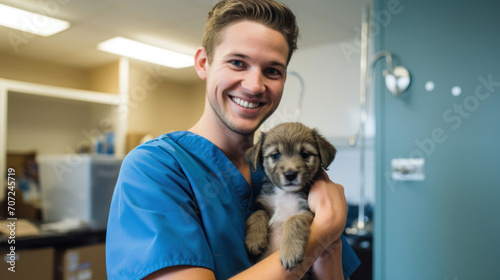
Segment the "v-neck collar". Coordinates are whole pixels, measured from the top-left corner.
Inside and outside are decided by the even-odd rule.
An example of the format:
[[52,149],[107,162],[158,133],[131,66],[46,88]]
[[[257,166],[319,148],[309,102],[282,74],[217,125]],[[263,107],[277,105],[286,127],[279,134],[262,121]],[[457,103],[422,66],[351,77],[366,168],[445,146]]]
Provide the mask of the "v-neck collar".
[[251,187],[243,175],[232,162],[217,146],[207,139],[194,133],[187,131],[179,131],[168,134],[170,138],[178,144],[181,145],[191,153],[197,157],[206,161],[207,159],[214,162],[218,168],[213,168],[219,171],[224,172],[224,176],[227,176],[231,185],[226,187],[231,188],[231,191],[235,193],[239,201],[240,206],[244,212],[253,212],[256,197],[260,191],[261,186],[265,175],[260,166],[256,172],[251,171]]

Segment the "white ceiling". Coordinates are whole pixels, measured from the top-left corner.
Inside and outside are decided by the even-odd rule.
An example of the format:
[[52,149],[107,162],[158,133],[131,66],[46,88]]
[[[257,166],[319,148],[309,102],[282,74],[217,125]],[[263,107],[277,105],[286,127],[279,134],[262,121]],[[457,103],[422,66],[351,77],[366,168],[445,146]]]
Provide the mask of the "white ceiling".
[[[18,56],[37,59],[82,68],[89,68],[118,60],[117,56],[96,50],[96,45],[100,42],[116,36],[120,36],[193,55],[200,42],[207,14],[217,0],[57,0],[0,0],[1,3],[69,21],[72,25],[69,29],[49,37],[41,37],[0,26],[0,52]],[[362,6],[367,5],[370,0],[283,0],[296,14],[301,33],[298,49],[352,38],[356,35],[356,28],[360,26]],[[28,26],[36,28],[36,19],[26,21]],[[190,70],[168,70],[180,73],[194,73]]]

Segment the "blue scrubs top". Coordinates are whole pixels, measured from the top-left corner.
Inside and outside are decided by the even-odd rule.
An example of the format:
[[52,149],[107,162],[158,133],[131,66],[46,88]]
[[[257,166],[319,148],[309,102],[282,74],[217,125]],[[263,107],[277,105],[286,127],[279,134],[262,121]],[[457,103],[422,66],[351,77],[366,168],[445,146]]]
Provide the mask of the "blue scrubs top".
[[[261,170],[252,174],[252,188],[231,161],[212,143],[201,136],[185,131],[181,131],[164,135],[141,145],[129,153],[123,162],[111,204],[108,223],[106,246],[106,260],[108,279],[140,279],[156,271],[166,267],[181,265],[204,267],[214,271],[216,279],[227,279],[255,264],[247,254],[244,244],[245,234],[245,222],[254,210],[254,203],[265,175]],[[360,262],[352,249],[342,236],[343,246],[342,258],[345,280],[357,268]]]

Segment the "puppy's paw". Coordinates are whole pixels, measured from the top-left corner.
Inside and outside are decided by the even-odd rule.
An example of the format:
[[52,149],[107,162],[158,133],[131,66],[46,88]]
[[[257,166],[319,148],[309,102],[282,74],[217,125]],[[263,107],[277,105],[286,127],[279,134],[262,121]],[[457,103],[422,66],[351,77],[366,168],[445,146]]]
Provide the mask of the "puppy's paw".
[[310,231],[310,226],[314,215],[309,211],[303,211],[291,217],[285,222],[283,230],[283,237],[280,244],[280,260],[286,270],[291,270],[297,267],[305,259],[305,250]]
[[246,232],[245,245],[249,253],[254,256],[258,256],[267,248],[268,244],[268,226],[269,216],[265,210],[256,210],[248,219],[246,223]]
[[303,261],[305,257],[305,253],[304,249],[300,246],[299,246],[288,244],[284,246],[283,247],[283,243],[282,246],[280,250],[280,260],[282,264],[286,270],[291,270],[297,267]]
[[258,233],[260,232],[252,231],[254,232],[248,232],[246,237],[245,240],[245,245],[249,253],[254,256],[258,256],[267,248],[268,244],[268,240],[267,234],[263,234],[262,232]]

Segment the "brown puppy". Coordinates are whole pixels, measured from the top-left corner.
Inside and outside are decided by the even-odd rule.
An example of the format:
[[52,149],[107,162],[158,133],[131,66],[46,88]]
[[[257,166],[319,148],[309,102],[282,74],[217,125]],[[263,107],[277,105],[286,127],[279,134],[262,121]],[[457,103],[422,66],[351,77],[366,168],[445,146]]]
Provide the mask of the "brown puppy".
[[305,259],[305,249],[310,232],[310,226],[314,216],[308,207],[307,196],[316,176],[335,159],[336,149],[314,129],[309,128],[301,123],[283,123],[262,134],[258,142],[247,151],[246,158],[255,173],[260,163],[265,171],[267,178],[257,199],[258,210],[249,217],[246,224],[246,236],[245,245],[251,254],[261,259],[280,249],[280,259],[285,269],[290,270],[296,267]]

